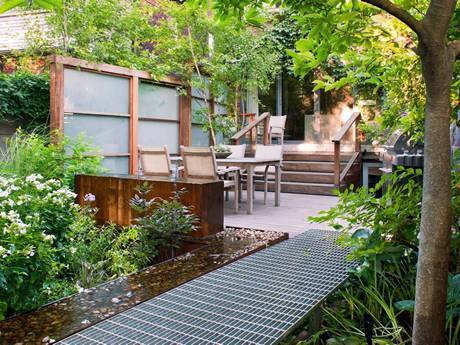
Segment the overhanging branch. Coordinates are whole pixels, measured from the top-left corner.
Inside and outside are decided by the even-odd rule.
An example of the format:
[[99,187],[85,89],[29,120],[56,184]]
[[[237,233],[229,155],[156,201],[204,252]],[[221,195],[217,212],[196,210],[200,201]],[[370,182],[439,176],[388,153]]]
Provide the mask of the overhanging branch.
[[388,0],[361,0],[364,2],[372,5],[383,10],[392,15],[404,23],[413,30],[416,34],[420,36],[422,32],[422,27],[421,22],[416,19],[408,12],[399,6],[395,4]]

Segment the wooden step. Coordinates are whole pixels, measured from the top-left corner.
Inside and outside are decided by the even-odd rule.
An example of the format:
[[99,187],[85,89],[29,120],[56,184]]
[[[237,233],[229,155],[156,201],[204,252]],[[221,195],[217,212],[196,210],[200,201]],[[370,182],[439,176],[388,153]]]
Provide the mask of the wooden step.
[[[281,192],[289,193],[304,194],[327,195],[335,195],[333,191],[337,188],[333,184],[325,183],[313,183],[291,182],[281,182]],[[275,187],[274,182],[268,182],[268,191],[273,192]],[[256,183],[255,186],[257,191],[263,191],[263,183]]]
[[[320,161],[283,161],[283,171],[292,171],[315,172],[334,172],[334,162]],[[342,161],[342,168],[347,164]]]
[[[334,162],[334,156],[333,152],[317,152],[313,153],[305,152],[298,152],[292,151],[294,152],[283,152],[283,159],[287,161],[306,161],[329,162]],[[345,162],[349,160],[351,156],[349,153],[341,153],[341,161]]]
[[282,182],[292,182],[315,183],[334,183],[334,174],[331,172],[315,172],[293,171],[282,171]]

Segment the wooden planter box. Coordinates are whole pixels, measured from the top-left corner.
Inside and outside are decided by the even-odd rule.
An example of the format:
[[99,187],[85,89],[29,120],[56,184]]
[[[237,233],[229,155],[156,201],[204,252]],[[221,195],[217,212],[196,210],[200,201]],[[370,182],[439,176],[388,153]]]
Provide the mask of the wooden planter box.
[[150,181],[152,190],[148,198],[159,197],[167,200],[175,190],[184,188],[188,191],[182,197],[182,203],[187,206],[193,206],[193,211],[199,218],[199,229],[192,233],[192,237],[207,237],[223,230],[224,218],[224,204],[223,181],[182,179],[177,181],[172,181],[168,179],[133,175],[104,175],[100,176],[84,175],[77,175],[75,179],[75,191],[77,195],[77,203],[84,205],[84,196],[89,193],[95,195],[96,201],[90,205],[99,209],[95,216],[98,224],[109,222],[124,226],[132,224],[136,216],[129,203],[136,193],[135,188],[145,181]]

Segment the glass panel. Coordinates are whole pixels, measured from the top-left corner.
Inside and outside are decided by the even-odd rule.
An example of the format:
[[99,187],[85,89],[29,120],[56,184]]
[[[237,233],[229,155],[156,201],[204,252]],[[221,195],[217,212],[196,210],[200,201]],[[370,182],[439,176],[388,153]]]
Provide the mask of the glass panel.
[[139,120],[138,135],[138,141],[139,145],[148,146],[162,146],[167,145],[169,153],[179,153],[179,124],[177,123],[154,121]]
[[201,114],[204,109],[207,109],[206,102],[203,100],[192,98],[192,123],[203,123],[203,117],[197,114],[197,112],[201,112]]
[[92,144],[99,148],[102,153],[129,153],[129,118],[125,117],[106,116],[96,115],[64,115],[64,134],[72,138],[77,138],[82,132],[91,140]]
[[227,109],[226,105],[216,103],[215,106],[215,113],[218,114],[227,114]]
[[149,83],[141,82],[139,86],[139,116],[151,118],[159,118],[175,120],[179,120],[179,99],[177,91],[175,88],[157,85]]
[[[206,89],[207,90],[201,90],[203,89],[199,88],[192,87],[191,89],[191,93],[193,97],[205,98],[205,97],[209,98],[209,90],[207,86]],[[202,79],[199,78],[198,75],[194,74],[192,77],[192,83],[196,84],[194,85],[199,85],[201,84],[201,80],[204,80],[205,84],[208,85],[209,83],[208,77],[202,76]]]
[[106,168],[110,170],[110,173],[121,174],[128,174],[129,172],[129,157],[105,157],[104,159],[103,157],[102,165]]
[[192,146],[198,146],[205,147],[210,145],[209,140],[209,134],[205,132],[203,132],[202,127],[199,125],[193,125],[191,126],[192,134]]
[[127,78],[71,69],[64,69],[64,112],[80,112],[89,113],[93,112],[100,113],[129,114],[129,79]]

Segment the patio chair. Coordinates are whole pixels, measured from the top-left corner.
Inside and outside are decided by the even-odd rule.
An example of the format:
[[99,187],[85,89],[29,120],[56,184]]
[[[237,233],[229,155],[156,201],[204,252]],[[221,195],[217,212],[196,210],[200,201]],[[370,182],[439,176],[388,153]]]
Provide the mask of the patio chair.
[[171,177],[171,164],[169,155],[168,150],[166,146],[160,147],[145,147],[139,146],[138,149],[142,171],[144,175],[152,176],[165,177]]
[[270,117],[269,126],[269,141],[270,145],[272,143],[272,139],[277,138],[281,139],[280,140],[280,144],[283,145],[284,143],[284,136],[285,126],[287,117],[288,116],[285,115],[281,116],[272,116]]
[[[258,144],[256,147],[255,158],[272,159],[280,160],[282,163],[283,149],[283,145],[262,145]],[[275,180],[275,176],[276,170],[274,166],[268,166],[262,167],[264,166],[256,166],[254,169],[255,178],[263,178],[264,188],[264,204],[266,204],[267,195],[268,189],[268,184],[269,176],[272,176],[271,180]],[[254,187],[253,193],[255,193],[255,182]]]
[[[242,144],[240,145],[224,145],[232,152],[231,155],[227,157],[229,158],[243,158],[245,157],[246,149],[246,144]],[[241,203],[242,191],[242,187],[241,180],[240,178],[239,185],[239,200]],[[228,168],[236,170],[237,169],[239,170],[239,174],[241,178],[241,176],[243,172],[240,168],[236,167],[232,167],[230,166],[226,168]],[[228,191],[226,191],[226,192],[225,198],[227,202],[229,200]]]
[[225,169],[218,170],[214,150],[212,147],[189,147],[181,146],[181,153],[184,169],[184,175],[186,178],[205,179],[218,179],[219,175],[224,176],[230,172],[234,172],[233,180],[227,179],[223,179],[224,186],[224,190],[234,190],[234,212],[238,214],[239,200],[239,170]]

